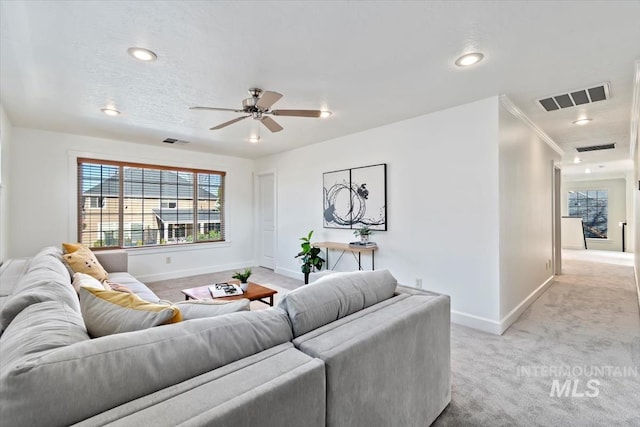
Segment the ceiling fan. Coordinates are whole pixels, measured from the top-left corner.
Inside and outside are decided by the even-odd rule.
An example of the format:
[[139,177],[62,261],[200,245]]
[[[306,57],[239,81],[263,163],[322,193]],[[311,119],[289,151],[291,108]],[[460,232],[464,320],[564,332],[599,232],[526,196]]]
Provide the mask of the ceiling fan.
[[283,95],[279,93],[271,91],[264,91],[258,88],[252,88],[248,90],[251,97],[247,98],[242,101],[242,109],[237,109],[195,106],[189,109],[196,110],[231,111],[238,113],[244,113],[245,115],[225,122],[209,129],[211,130],[218,130],[249,117],[260,121],[272,132],[278,132],[284,129],[269,115],[278,116],[307,117],[317,118],[331,115],[330,111],[312,110],[294,110],[290,109],[270,110],[271,106],[277,102]]

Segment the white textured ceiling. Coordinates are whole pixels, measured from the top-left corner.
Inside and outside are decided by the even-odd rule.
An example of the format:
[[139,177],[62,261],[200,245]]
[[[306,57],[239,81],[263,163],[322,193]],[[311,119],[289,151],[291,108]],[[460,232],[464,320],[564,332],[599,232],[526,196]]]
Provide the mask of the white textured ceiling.
[[[589,162],[614,162],[629,158],[629,131],[635,60],[640,59],[640,1],[519,2],[515,1],[422,2],[378,1],[279,2],[129,1],[82,2],[70,1],[1,1],[0,6],[0,99],[14,125],[126,140],[160,146],[166,136],[191,141],[180,148],[257,158],[504,93],[566,152],[565,159],[572,160],[577,146],[616,142],[615,152],[582,155]],[[257,130],[259,122],[248,119],[216,132],[207,129],[237,116],[233,113],[189,110],[194,105],[239,108],[248,88],[255,86],[285,94],[273,108],[296,109],[328,108],[335,113],[330,119],[275,117],[285,130],[273,135],[263,127],[261,144],[249,144],[248,137]],[[546,113],[534,101],[540,97],[607,81],[611,83],[611,100],[585,107]],[[486,59],[474,68],[460,69],[452,64],[461,53],[480,50]],[[135,45],[156,51],[159,60],[150,64],[133,60],[125,51]],[[588,126],[578,127],[570,123],[583,113],[594,119]],[[98,110],[109,105],[123,112],[118,118],[107,117]]]

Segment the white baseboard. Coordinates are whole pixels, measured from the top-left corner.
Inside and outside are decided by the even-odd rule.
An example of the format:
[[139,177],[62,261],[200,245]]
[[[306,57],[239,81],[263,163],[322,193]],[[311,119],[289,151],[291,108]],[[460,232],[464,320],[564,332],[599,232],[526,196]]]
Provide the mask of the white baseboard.
[[300,271],[296,271],[283,268],[279,267],[277,267],[274,271],[275,273],[299,280],[304,280],[304,276],[302,272]]
[[454,310],[451,310],[451,321],[457,324],[475,329],[497,335],[501,335],[500,326],[500,322],[486,318]]
[[222,271],[242,269],[256,265],[251,261],[246,261],[244,262],[220,265],[208,265],[203,267],[179,270],[174,270],[167,272],[156,273],[152,274],[140,275],[133,274],[137,279],[144,283],[154,282],[156,281],[173,279],[197,275],[203,274],[214,273]]
[[553,282],[554,276],[551,276],[528,296],[516,307],[507,315],[499,321],[494,320],[454,310],[451,310],[451,322],[496,335],[502,335],[518,318]]
[[514,323],[525,310],[542,295],[553,282],[555,276],[551,276],[541,285],[536,289],[517,306],[508,314],[500,321],[500,336],[510,326]]

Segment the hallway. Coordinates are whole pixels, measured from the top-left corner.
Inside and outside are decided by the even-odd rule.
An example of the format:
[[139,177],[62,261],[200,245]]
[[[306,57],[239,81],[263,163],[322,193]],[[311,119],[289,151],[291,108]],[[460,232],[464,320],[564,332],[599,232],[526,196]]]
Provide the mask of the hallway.
[[633,277],[632,258],[627,254],[599,251],[567,251],[563,256],[563,272],[540,298],[500,337],[452,324],[452,402],[434,425],[439,426],[597,426],[605,425],[640,426],[640,412],[637,407],[637,398],[640,394],[640,315]]

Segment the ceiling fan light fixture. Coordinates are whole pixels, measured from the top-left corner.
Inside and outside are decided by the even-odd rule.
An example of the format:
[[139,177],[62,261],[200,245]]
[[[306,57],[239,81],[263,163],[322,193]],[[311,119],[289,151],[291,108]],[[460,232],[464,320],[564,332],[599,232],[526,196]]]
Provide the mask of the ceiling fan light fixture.
[[592,121],[592,119],[588,118],[581,118],[579,119],[572,122],[572,123],[580,126],[585,125]]
[[105,114],[109,116],[113,117],[121,115],[121,112],[113,108],[102,108],[101,111]]
[[131,47],[126,50],[133,57],[141,61],[148,62],[152,62],[157,59],[157,55],[152,51],[148,49],[137,47]]
[[477,52],[473,52],[461,56],[455,61],[455,65],[462,67],[467,67],[478,63],[484,58],[484,54]]
[[251,135],[249,139],[249,142],[254,144],[260,142],[261,140],[260,136]]
[[328,110],[322,110],[320,114],[320,118],[327,118],[331,116],[332,116],[332,112]]

